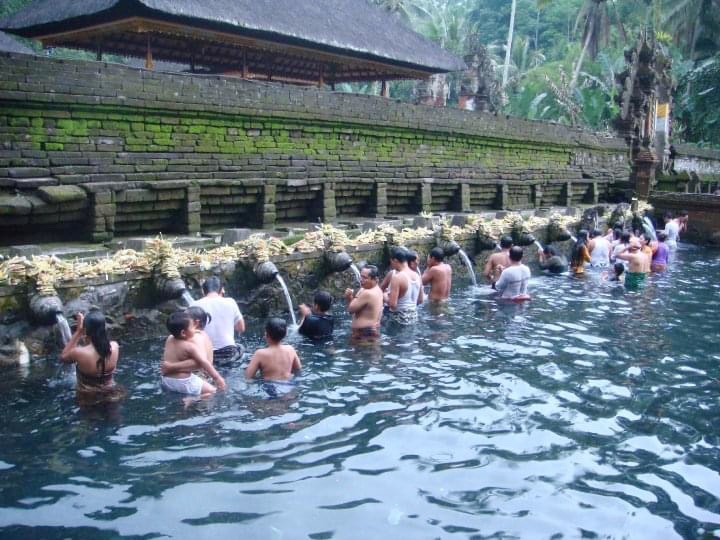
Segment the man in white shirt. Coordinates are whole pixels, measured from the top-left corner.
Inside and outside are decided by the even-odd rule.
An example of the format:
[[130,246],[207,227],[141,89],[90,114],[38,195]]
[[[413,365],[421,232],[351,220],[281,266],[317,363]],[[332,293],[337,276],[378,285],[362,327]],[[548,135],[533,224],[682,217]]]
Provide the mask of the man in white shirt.
[[205,295],[202,299],[194,301],[192,305],[200,307],[210,315],[210,319],[204,329],[213,344],[213,359],[220,362],[233,360],[241,354],[235,342],[235,332],[242,333],[245,329],[245,322],[235,299],[224,297],[224,290],[219,278],[212,276],[203,283],[203,291]]
[[679,239],[680,227],[679,222],[675,219],[673,219],[672,214],[667,211],[664,215],[664,219],[666,224],[664,231],[667,236],[666,245],[672,249],[677,247],[677,243]]
[[500,293],[500,298],[515,301],[523,301],[530,300],[530,296],[527,293],[527,288],[531,273],[528,267],[522,263],[523,251],[520,246],[515,246],[510,249],[509,254],[510,266],[503,269],[499,279],[494,286],[496,290]]

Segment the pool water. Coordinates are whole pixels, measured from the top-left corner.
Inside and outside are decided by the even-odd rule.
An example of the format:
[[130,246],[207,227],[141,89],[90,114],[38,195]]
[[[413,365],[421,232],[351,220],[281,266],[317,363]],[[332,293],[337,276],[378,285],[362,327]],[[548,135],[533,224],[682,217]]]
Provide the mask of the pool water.
[[[0,538],[260,538],[264,539],[477,538],[708,538],[720,533],[720,339],[720,253],[684,248],[667,274],[652,277],[644,290],[632,293],[597,278],[534,277],[530,285],[533,301],[525,305],[499,305],[486,291],[456,284],[451,307],[433,312],[423,307],[421,324],[404,331],[389,329],[377,346],[355,347],[348,342],[349,319],[341,316],[335,340],[318,347],[293,336],[305,369],[296,384],[278,385],[279,399],[270,399],[261,384],[244,382],[241,369],[223,370],[230,390],[210,400],[186,404],[179,396],[159,390],[158,373],[162,339],[124,345],[116,380],[127,389],[125,401],[104,407],[80,408],[74,394],[72,373],[52,361],[36,361],[27,373],[3,371],[0,386]],[[261,343],[261,324],[253,325],[244,340],[250,351]]]

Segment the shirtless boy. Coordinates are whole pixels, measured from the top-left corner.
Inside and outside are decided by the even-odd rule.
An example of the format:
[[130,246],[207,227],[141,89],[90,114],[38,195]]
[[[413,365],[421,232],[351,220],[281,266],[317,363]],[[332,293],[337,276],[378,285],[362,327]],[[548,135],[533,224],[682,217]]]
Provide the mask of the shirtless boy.
[[451,266],[444,262],[444,253],[442,248],[436,247],[430,251],[427,261],[427,268],[422,276],[422,281],[423,285],[430,285],[431,288],[428,297],[431,302],[437,302],[447,300],[450,294],[452,279],[452,270]]
[[281,344],[287,333],[287,324],[283,319],[272,318],[266,323],[265,332],[265,339],[268,346],[255,352],[245,370],[245,378],[250,379],[254,378],[258,370],[263,379],[271,381],[286,381],[292,378],[294,372],[298,372],[301,368],[301,363],[293,346]]
[[192,340],[200,349],[205,351],[206,357],[211,364],[213,364],[213,346],[211,341],[205,330],[206,324],[211,321],[211,316],[198,306],[191,306],[185,310],[190,317],[192,322],[194,333]]
[[352,338],[370,338],[379,337],[380,331],[380,322],[383,310],[383,294],[378,285],[378,268],[367,264],[361,271],[361,289],[355,294],[352,289],[346,289],[345,296],[348,311],[352,316]]
[[503,269],[510,266],[509,252],[513,245],[512,238],[509,236],[503,236],[500,241],[501,252],[495,253],[490,256],[486,264],[483,274],[489,283],[494,284],[498,280]]
[[166,340],[161,369],[162,374],[161,383],[167,389],[172,391],[195,396],[206,396],[216,392],[216,388],[193,373],[193,370],[202,369],[213,379],[219,389],[225,389],[225,382],[208,360],[205,352],[192,341],[195,331],[190,317],[186,312],[180,311],[170,315],[167,322],[167,328],[171,334]]

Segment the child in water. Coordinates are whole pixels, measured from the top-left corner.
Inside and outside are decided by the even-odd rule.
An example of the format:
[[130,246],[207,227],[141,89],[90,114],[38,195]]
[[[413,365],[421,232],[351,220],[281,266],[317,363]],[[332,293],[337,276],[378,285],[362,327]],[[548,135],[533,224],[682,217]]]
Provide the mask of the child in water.
[[161,369],[162,374],[161,381],[162,386],[171,391],[194,396],[207,396],[216,392],[216,387],[194,374],[193,370],[202,369],[214,380],[218,388],[225,389],[225,382],[206,357],[206,352],[193,341],[195,331],[191,317],[187,312],[179,311],[170,315],[167,322],[168,329],[171,334],[166,340]]
[[292,378],[293,373],[301,370],[301,364],[298,356],[293,346],[281,344],[287,333],[287,326],[284,320],[277,318],[270,318],[266,324],[265,331],[265,337],[268,347],[263,349],[257,349],[244,372],[247,379],[253,379],[259,370],[263,379],[274,381],[286,381]]
[[210,364],[213,365],[213,348],[211,340],[204,330],[206,326],[212,319],[210,315],[204,309],[199,306],[192,306],[186,309],[186,313],[190,316],[192,322],[194,333],[192,340],[201,350],[205,351],[206,357]]
[[616,262],[613,266],[613,274],[610,276],[607,271],[602,271],[601,278],[604,280],[608,280],[614,282],[624,283],[624,276],[625,268],[624,264],[620,262]]

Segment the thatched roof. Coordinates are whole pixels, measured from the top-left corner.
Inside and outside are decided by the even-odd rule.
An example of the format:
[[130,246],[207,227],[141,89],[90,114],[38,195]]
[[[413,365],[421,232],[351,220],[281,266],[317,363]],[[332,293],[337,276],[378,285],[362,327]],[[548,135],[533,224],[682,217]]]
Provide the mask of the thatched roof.
[[13,37],[3,32],[0,32],[0,51],[27,54],[35,54],[35,52],[30,48],[21,43]]
[[365,0],[39,0],[0,22],[0,28],[19,35],[41,39],[47,45],[74,47],[142,57],[149,41],[155,58],[177,62],[194,62],[214,68],[240,69],[241,56],[252,72],[292,76],[293,70],[300,76],[316,75],[319,69],[328,82],[369,78],[399,78],[462,70],[466,67],[461,60],[405,26],[395,17]]

